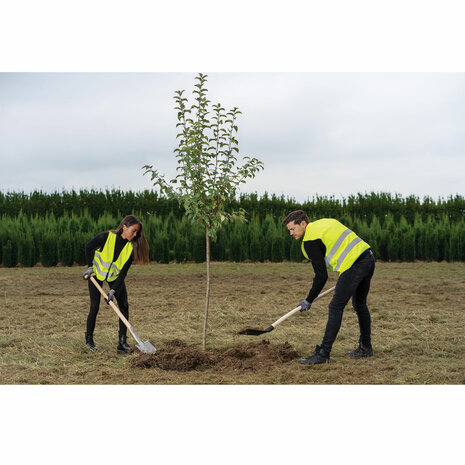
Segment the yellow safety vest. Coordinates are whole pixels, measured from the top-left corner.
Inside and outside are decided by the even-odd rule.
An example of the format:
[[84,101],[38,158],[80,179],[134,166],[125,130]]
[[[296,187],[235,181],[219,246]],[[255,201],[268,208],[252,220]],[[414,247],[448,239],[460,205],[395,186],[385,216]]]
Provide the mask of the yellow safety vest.
[[116,234],[110,231],[109,232],[108,237],[102,250],[96,250],[94,254],[93,265],[93,271],[98,279],[102,281],[106,280],[108,283],[116,280],[124,265],[130,257],[133,250],[133,246],[131,242],[127,243],[115,261],[113,261],[116,239]]
[[321,239],[326,248],[325,261],[328,269],[342,273],[351,267],[353,264],[362,253],[370,248],[370,245],[365,242],[352,231],[337,220],[324,218],[308,224],[303,239],[301,248],[304,256],[309,259],[304,246],[305,241]]

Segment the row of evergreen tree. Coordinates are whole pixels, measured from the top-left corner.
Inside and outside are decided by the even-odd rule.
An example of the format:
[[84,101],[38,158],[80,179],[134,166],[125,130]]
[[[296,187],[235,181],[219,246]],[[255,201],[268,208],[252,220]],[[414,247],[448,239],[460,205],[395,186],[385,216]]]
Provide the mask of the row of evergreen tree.
[[[465,198],[459,195],[451,196],[446,199],[440,198],[436,201],[429,197],[420,198],[416,196],[403,197],[397,194],[371,192],[338,199],[334,197],[315,196],[310,200],[300,203],[291,198],[280,197],[273,195],[243,194],[229,201],[228,207],[235,210],[242,207],[251,218],[255,216],[262,220],[269,214],[276,218],[283,217],[292,210],[302,209],[315,217],[340,218],[345,215],[371,223],[376,216],[382,226],[388,214],[392,215],[395,222],[399,223],[403,216],[409,225],[413,225],[418,214],[425,223],[430,216],[434,221],[440,221],[445,214],[451,222],[461,221],[465,215]],[[44,218],[53,213],[57,218],[68,215],[89,216],[95,221],[105,212],[115,217],[121,217],[130,212],[141,212],[143,217],[155,215],[165,218],[171,213],[179,220],[183,217],[184,211],[177,202],[161,196],[155,191],[147,190],[136,192],[113,189],[104,191],[92,190],[68,191],[49,193],[37,191],[27,194],[23,192],[18,193],[12,192],[0,193],[0,216],[6,215],[14,219],[21,211],[27,216]]]
[[[66,267],[74,264],[85,265],[84,246],[93,236],[102,231],[116,228],[122,218],[107,213],[94,220],[89,215],[56,217],[52,215],[30,217],[22,213],[15,217],[2,216],[0,227],[0,263],[7,267],[12,267],[18,264],[28,267],[40,263],[45,266],[54,266],[60,263]],[[424,221],[417,212],[411,225],[403,215],[397,223],[393,214],[386,214],[382,222],[376,215],[369,221],[346,215],[337,218],[371,245],[377,258],[384,261],[411,261],[416,260],[439,261],[465,261],[465,219],[451,221],[448,215],[443,215],[439,220],[431,215]],[[212,246],[212,261],[265,261],[280,262],[284,260],[299,261],[303,259],[299,242],[290,237],[286,227],[282,225],[282,218],[267,214],[262,220],[258,215],[243,223],[232,223],[224,226]],[[184,216],[179,219],[171,212],[164,217],[156,215],[148,216],[144,219],[145,234],[150,245],[150,260],[161,263],[193,261],[202,263],[205,259],[205,231],[197,224],[193,224]]]

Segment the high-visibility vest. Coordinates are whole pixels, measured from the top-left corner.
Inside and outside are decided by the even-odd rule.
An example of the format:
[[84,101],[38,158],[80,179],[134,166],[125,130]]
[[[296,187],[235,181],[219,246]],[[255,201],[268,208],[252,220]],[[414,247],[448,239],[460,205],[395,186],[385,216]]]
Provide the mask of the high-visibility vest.
[[102,250],[96,250],[94,254],[93,265],[93,271],[98,279],[102,281],[106,280],[108,283],[116,280],[124,265],[130,257],[133,250],[133,246],[131,242],[127,243],[115,261],[113,261],[116,239],[116,234],[110,231],[109,232],[108,237]]
[[304,242],[321,239],[326,248],[325,259],[326,265],[328,269],[342,273],[351,267],[353,264],[362,253],[370,248],[370,245],[365,242],[352,231],[337,220],[324,218],[308,224],[303,239],[301,248],[304,256],[309,259],[304,246]]

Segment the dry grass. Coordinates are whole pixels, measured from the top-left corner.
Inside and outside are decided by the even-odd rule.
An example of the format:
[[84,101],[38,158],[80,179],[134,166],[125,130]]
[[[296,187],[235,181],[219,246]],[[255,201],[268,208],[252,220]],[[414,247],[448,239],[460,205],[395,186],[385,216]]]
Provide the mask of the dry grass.
[[[358,336],[357,318],[349,305],[346,309],[342,326],[331,355],[331,364],[304,368],[294,361],[276,364],[264,370],[225,370],[205,369],[186,372],[167,371],[159,368],[134,368],[130,363],[137,355],[120,356],[116,354],[117,328],[116,314],[103,302],[97,321],[95,340],[100,349],[97,353],[85,353],[84,336],[88,305],[87,285],[81,278],[82,268],[0,268],[0,362],[1,384],[464,384],[465,320],[463,297],[465,293],[465,263],[377,263],[369,300],[372,316],[374,357],[366,360],[353,360],[344,355],[346,351],[355,347]],[[238,264],[216,263],[211,266],[213,272],[208,344],[210,348],[225,349],[251,340],[251,336],[239,336],[235,334],[242,326],[266,327],[289,310],[306,295],[313,275],[311,265],[289,263],[279,264]],[[157,348],[176,338],[200,347],[205,287],[205,265],[152,265],[145,267],[133,266],[127,279],[131,322],[143,340],[149,339]],[[252,340],[268,339],[271,344],[284,344],[287,340],[300,356],[307,356],[321,340],[325,328],[329,296],[316,303],[308,313],[294,315],[273,332]],[[331,276],[326,288],[330,287],[337,277]]]

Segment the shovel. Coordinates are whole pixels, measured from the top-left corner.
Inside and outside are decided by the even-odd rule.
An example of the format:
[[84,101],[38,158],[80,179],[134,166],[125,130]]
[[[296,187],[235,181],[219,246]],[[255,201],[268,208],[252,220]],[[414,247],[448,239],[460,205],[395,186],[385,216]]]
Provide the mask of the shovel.
[[141,352],[146,353],[155,353],[156,349],[148,340],[143,343],[129,322],[124,316],[115,304],[111,301],[108,302],[108,297],[93,276],[91,276],[90,279],[95,286],[117,314],[129,330],[134,338],[137,342],[136,346]]
[[[253,335],[255,336],[270,332],[278,325],[284,321],[296,312],[300,311],[301,307],[299,306],[294,309],[290,311],[280,318],[267,328],[263,330],[251,328],[246,328],[238,332],[237,334],[246,335]],[[331,292],[335,290],[335,286],[320,294],[315,298],[313,302],[317,300]]]

